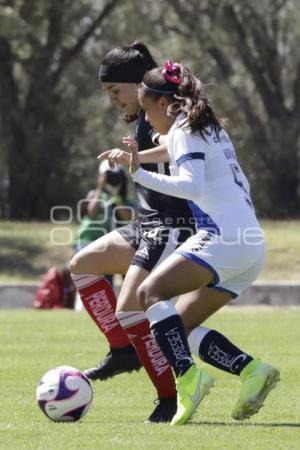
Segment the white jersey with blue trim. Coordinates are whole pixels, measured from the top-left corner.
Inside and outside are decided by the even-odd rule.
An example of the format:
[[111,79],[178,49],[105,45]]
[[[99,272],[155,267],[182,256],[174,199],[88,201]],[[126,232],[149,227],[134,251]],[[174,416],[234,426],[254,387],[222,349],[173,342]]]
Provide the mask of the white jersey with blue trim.
[[133,179],[147,187],[169,195],[187,199],[192,210],[199,229],[205,228],[222,235],[232,237],[246,228],[261,230],[255,215],[251,199],[249,183],[238,163],[233,145],[226,131],[221,129],[218,136],[213,128],[206,131],[204,139],[198,132],[193,133],[183,125],[185,117],[180,114],[168,133],[168,148],[170,163],[170,170],[171,176],[147,172],[140,168],[133,174]]

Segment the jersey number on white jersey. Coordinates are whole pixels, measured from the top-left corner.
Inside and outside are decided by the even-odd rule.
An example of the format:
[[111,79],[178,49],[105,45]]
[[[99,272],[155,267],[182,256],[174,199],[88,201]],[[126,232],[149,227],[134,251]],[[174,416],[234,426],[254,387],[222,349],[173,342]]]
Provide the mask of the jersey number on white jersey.
[[243,181],[243,175],[241,170],[238,164],[229,164],[233,174],[235,183],[243,190],[245,201],[249,204],[252,209],[253,207],[249,191],[246,188]]

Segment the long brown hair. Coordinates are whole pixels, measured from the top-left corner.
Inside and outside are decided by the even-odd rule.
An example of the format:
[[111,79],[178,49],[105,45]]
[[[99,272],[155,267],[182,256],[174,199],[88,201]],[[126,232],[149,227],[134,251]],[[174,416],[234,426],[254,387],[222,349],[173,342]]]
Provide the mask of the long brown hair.
[[191,71],[181,64],[175,64],[173,71],[167,79],[165,75],[166,71],[165,68],[155,68],[147,72],[144,76],[141,89],[143,90],[144,95],[157,99],[164,95],[168,99],[170,103],[168,111],[171,115],[176,117],[179,113],[183,113],[187,117],[182,126],[191,130],[193,133],[198,131],[204,139],[209,126],[213,127],[218,137],[220,130],[225,127],[226,119],[217,118],[211,101],[208,96],[203,93],[203,86],[201,81],[193,75]]

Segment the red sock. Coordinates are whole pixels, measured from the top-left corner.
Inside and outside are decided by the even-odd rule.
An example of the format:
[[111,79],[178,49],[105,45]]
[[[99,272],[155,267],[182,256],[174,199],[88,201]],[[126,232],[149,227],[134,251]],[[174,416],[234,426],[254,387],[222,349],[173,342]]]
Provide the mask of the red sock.
[[174,377],[171,367],[160,349],[153,335],[151,334],[149,322],[145,317],[144,313],[140,312],[132,312],[124,313],[122,312],[117,314],[118,319],[128,334],[144,367],[157,390],[158,398],[174,397],[177,395]]
[[115,294],[109,282],[102,276],[86,274],[76,275],[78,274],[72,274],[72,278],[75,285],[79,292],[82,301],[88,313],[93,320],[106,337],[111,348],[122,348],[131,344],[130,340],[115,315],[116,305],[117,302]]

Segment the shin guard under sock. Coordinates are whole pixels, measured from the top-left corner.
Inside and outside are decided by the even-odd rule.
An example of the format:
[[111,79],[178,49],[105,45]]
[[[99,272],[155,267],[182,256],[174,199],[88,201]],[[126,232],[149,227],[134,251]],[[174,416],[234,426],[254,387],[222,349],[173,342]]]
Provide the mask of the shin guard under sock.
[[88,313],[101,331],[103,332],[107,339],[111,348],[122,348],[132,344],[131,343],[127,335],[117,319],[115,315],[116,305],[117,302],[115,294],[110,284],[105,277],[88,274],[72,274],[73,281],[80,295],[82,301]]
[[159,398],[174,397],[176,396],[176,389],[174,377],[172,370],[167,360],[161,351],[154,337],[151,333],[149,323],[143,312],[118,312],[117,316],[124,329],[125,329],[135,348],[140,360],[148,374],[157,391]]
[[224,371],[237,375],[254,359],[251,356],[245,353],[228,340],[225,336],[218,332],[218,331],[199,326],[197,327],[189,334],[188,339],[189,345],[192,353],[199,356],[203,361]]

